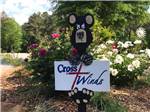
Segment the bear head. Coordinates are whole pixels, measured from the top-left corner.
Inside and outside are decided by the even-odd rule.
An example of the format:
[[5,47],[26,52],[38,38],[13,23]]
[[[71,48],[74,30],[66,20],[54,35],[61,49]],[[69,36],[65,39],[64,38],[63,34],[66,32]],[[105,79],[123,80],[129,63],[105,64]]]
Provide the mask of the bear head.
[[73,14],[70,14],[68,18],[69,24],[73,27],[73,31],[70,39],[72,46],[78,50],[78,53],[82,55],[82,54],[86,53],[86,48],[88,48],[88,47],[91,43],[93,39],[92,34],[90,29],[91,25],[92,27],[94,23],[94,18],[91,14],[87,14],[83,16],[76,16],[78,15],[71,13]]

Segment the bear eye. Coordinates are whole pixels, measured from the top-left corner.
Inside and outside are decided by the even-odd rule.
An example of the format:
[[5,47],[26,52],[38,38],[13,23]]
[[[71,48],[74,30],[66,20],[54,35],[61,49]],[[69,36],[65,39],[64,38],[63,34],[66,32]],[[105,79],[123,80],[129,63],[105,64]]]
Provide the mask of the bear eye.
[[77,29],[80,29],[80,25],[77,24]]
[[83,29],[85,29],[85,24],[82,24],[81,27]]

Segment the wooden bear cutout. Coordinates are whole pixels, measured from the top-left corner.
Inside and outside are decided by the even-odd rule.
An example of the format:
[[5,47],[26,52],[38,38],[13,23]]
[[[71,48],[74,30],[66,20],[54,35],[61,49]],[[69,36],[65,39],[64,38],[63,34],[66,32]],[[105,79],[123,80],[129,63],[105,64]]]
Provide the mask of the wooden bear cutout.
[[69,24],[73,27],[73,31],[71,36],[70,39],[71,43],[73,48],[77,49],[78,52],[76,56],[72,56],[70,60],[70,61],[72,65],[76,65],[80,63],[81,62],[82,62],[86,65],[88,65],[92,63],[93,57],[86,52],[86,50],[91,43],[92,43],[93,37],[91,32],[90,27],[92,27],[94,23],[94,18],[91,14],[87,14],[83,16],[76,16],[78,15],[71,13],[73,14],[70,14],[68,18]]

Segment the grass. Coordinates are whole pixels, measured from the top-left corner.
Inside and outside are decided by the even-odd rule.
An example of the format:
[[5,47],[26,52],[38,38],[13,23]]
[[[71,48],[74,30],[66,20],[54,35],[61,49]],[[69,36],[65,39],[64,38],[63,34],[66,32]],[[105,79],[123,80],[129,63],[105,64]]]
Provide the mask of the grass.
[[99,111],[110,112],[127,112],[127,109],[121,105],[120,106],[119,102],[110,97],[107,93],[97,93],[92,97],[91,101],[94,106],[96,106]]

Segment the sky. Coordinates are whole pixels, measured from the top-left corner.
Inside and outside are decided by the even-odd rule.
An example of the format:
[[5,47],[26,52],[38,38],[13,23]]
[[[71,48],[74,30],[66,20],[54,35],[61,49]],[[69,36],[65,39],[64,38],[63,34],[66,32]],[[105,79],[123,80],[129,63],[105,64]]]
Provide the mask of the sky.
[[[8,16],[11,17],[15,18],[16,21],[21,25],[28,21],[28,18],[34,13],[39,12],[37,11],[43,12],[47,11],[50,14],[53,12],[49,11],[49,10],[51,6],[50,2],[47,0],[0,0],[0,12],[3,11],[5,11]],[[150,7],[148,11],[149,11],[150,14]]]
[[29,16],[30,16],[34,13],[39,12],[37,11],[43,12],[47,11],[50,14],[53,12],[49,11],[49,10],[51,6],[49,5],[51,5],[49,1],[47,0],[0,0],[0,12],[3,11],[5,11],[8,16],[11,17],[15,18],[16,21],[21,25],[26,22],[28,21]]

